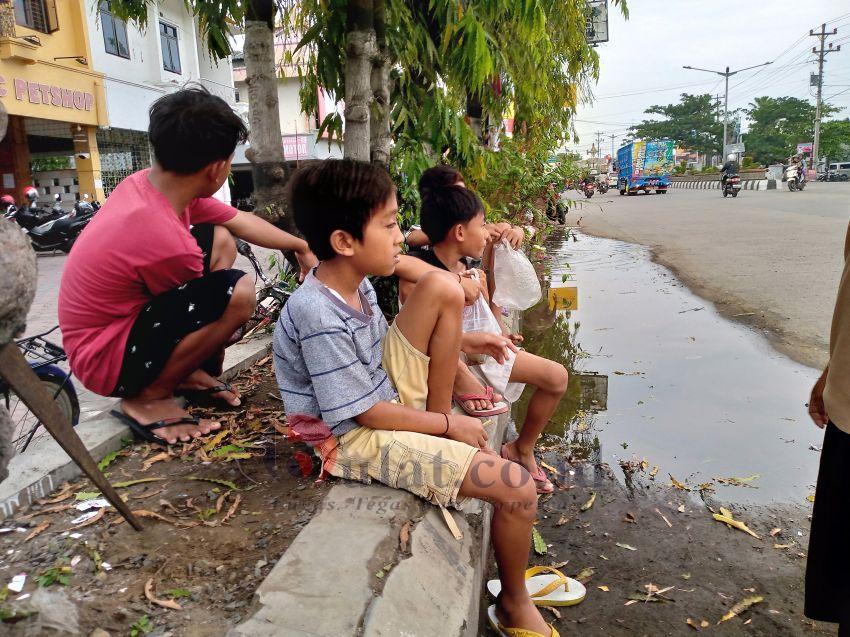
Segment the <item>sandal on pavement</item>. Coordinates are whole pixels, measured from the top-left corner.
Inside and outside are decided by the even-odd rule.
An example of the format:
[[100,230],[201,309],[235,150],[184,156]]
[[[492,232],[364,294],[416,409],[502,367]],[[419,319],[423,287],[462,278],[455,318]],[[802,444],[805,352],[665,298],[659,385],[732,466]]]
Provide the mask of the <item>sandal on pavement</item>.
[[[494,389],[490,386],[486,386],[483,394],[477,394],[473,393],[465,394],[453,394],[453,399],[458,406],[467,414],[474,417],[485,417],[503,414],[509,411],[509,405],[502,401],[498,402],[494,402]],[[476,400],[487,401],[493,403],[493,407],[489,409],[478,410],[474,409],[468,409],[464,406],[464,402]]]
[[129,427],[136,436],[148,442],[160,444],[166,446],[170,446],[170,443],[165,439],[153,433],[153,430],[169,426],[184,424],[193,424],[197,426],[200,424],[199,419],[190,417],[176,417],[163,419],[149,424],[143,424],[119,410],[112,410],[111,414]]
[[[537,493],[540,494],[545,495],[553,493],[555,489],[554,485],[548,478],[543,470],[539,466],[537,471],[533,473],[529,472],[532,478],[535,482],[537,486]],[[500,453],[501,457],[515,463],[520,464],[517,460],[510,458],[507,452],[507,444],[504,444],[501,448]]]
[[[554,568],[546,566],[534,566],[525,571],[526,587],[533,602],[536,606],[572,606],[580,603],[586,598],[586,587],[576,580],[566,576],[560,571]],[[487,581],[487,590],[494,598],[498,597],[502,587],[499,578]]]
[[213,387],[201,389],[177,389],[174,394],[182,396],[190,403],[195,406],[201,407],[220,406],[215,404],[223,402],[227,407],[234,407],[230,403],[216,397],[215,395],[225,391],[233,393],[233,388],[231,384],[225,381],[221,384]]
[[[545,635],[531,630],[520,628],[511,628],[503,626],[499,621],[496,615],[496,605],[491,605],[488,609],[488,619],[491,626],[501,637],[548,637]],[[549,637],[560,637],[558,631],[549,623],[551,631]]]

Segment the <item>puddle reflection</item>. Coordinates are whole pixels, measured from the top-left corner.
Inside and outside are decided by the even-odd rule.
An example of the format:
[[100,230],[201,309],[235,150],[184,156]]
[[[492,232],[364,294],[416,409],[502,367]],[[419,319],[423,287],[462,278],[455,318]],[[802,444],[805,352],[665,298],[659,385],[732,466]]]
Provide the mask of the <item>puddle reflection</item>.
[[[720,499],[756,502],[787,501],[804,502],[816,478],[819,455],[808,446],[821,446],[822,433],[809,423],[803,406],[818,372],[793,362],[773,350],[759,334],[718,316],[711,304],[690,293],[665,269],[651,262],[647,248],[580,234],[549,239],[545,264],[546,300],[524,314],[525,349],[564,364],[571,371],[568,389],[544,433],[574,459],[607,462],[623,480],[623,472],[615,470],[619,462],[647,460],[649,466],[660,465],[659,481],[669,473],[693,486],[722,477],[760,475],[747,489],[714,484]],[[523,422],[529,391],[518,402],[517,422]]]

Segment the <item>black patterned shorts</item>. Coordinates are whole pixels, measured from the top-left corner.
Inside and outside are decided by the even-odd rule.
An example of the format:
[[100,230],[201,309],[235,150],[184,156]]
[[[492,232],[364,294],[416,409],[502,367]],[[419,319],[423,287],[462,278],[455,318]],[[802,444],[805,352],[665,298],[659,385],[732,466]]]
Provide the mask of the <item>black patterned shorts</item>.
[[[153,298],[142,310],[136,319],[128,337],[118,381],[111,395],[117,397],[134,397],[151,384],[161,373],[178,343],[188,335],[221,318],[228,305],[237,282],[246,273],[236,268],[209,272],[214,227],[208,223],[193,227],[192,231],[204,255],[204,275]],[[215,377],[221,373],[224,347],[202,364],[201,368]]]

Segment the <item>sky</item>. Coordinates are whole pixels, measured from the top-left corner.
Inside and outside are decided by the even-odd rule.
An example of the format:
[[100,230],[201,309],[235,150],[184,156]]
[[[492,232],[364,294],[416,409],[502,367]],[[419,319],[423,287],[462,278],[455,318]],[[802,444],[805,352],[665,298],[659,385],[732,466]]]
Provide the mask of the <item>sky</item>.
[[827,21],[827,32],[838,27],[838,34],[826,40],[842,46],[842,51],[826,55],[823,96],[831,103],[844,109],[835,117],[850,117],[850,4],[845,0],[774,0],[770,2],[749,2],[723,3],[707,0],[629,0],[630,19],[626,21],[614,6],[609,9],[609,42],[599,45],[600,77],[594,90],[595,102],[578,107],[576,126],[580,141],[566,147],[585,156],[596,139],[597,130],[604,133],[603,154],[611,153],[611,134],[615,135],[615,149],[619,147],[630,125],[648,117],[642,112],[651,105],[676,103],[681,92],[723,94],[725,81],[721,76],[682,68],[686,65],[716,70],[734,70],[772,61],[772,65],[731,76],[729,82],[729,110],[744,107],[756,96],[809,98],[814,104],[815,89],[809,87],[809,73],[817,71],[816,57],[811,52],[819,38],[809,36],[809,29],[819,30],[822,23]]

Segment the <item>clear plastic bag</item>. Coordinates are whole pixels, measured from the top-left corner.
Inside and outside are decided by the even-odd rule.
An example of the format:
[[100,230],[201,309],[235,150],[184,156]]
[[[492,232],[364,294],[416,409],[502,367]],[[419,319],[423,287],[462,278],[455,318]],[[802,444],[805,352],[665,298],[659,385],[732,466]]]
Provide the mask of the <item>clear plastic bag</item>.
[[539,281],[533,266],[524,253],[514,249],[504,240],[494,246],[494,258],[493,271],[495,289],[493,295],[493,302],[500,306],[524,311],[535,304],[543,297]]

